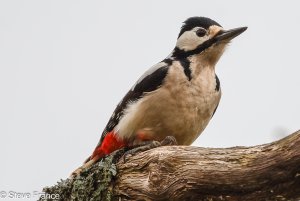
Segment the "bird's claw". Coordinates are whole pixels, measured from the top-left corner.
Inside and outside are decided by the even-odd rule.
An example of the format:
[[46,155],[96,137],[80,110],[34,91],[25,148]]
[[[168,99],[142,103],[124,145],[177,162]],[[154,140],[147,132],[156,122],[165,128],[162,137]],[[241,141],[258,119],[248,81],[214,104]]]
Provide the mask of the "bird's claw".
[[161,144],[161,146],[165,146],[178,145],[176,138],[173,136],[167,136],[165,139],[160,142]]
[[133,155],[137,153],[142,152],[155,148],[162,146],[178,145],[175,137],[171,136],[167,136],[165,139],[160,142],[156,141],[149,141],[143,143],[143,144],[136,146],[138,147],[133,147],[133,148],[125,152],[123,156],[122,157],[124,164],[126,161],[126,156],[131,155]]

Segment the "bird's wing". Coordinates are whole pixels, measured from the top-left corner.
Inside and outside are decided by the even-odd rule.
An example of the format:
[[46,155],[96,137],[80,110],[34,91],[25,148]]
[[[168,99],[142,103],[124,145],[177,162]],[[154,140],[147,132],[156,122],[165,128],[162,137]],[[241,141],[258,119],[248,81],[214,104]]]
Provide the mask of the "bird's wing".
[[141,98],[144,94],[144,93],[153,91],[160,87],[164,80],[167,74],[169,66],[166,62],[163,61],[155,65],[145,72],[121,101],[117,106],[114,111],[107,124],[97,145],[97,147],[101,144],[103,140],[107,133],[111,132],[119,122],[122,117],[124,113],[124,110],[127,108],[128,104],[133,102]]

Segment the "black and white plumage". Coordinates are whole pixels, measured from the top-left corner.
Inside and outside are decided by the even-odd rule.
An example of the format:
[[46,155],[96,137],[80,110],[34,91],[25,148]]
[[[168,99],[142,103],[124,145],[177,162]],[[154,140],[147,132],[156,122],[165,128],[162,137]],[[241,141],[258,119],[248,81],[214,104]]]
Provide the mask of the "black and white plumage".
[[215,66],[224,51],[227,44],[235,37],[244,32],[247,28],[243,27],[226,31],[216,22],[208,18],[202,17],[192,17],[185,21],[178,36],[176,46],[170,55],[165,59],[152,67],[142,75],[117,106],[114,112],[106,126],[92,156],[91,155],[89,165],[104,156],[121,147],[134,145],[140,143],[144,140],[152,140],[161,141],[167,136],[171,136],[175,137],[179,145],[190,145],[202,132],[214,114],[219,103],[221,96],[220,82],[215,73]]
[[125,111],[129,104],[134,102],[141,98],[145,94],[155,90],[159,87],[160,87],[163,82],[164,79],[167,74],[169,65],[165,62],[161,62],[151,68],[146,72],[144,74],[128,92],[117,106],[109,120],[103,132],[100,140],[99,141],[97,146],[99,146],[103,140],[106,134],[112,131],[118,124],[120,120],[123,116]]
[[[221,55],[227,43],[234,37],[246,30],[246,28],[244,27],[225,32],[220,24],[208,18],[202,17],[192,17],[185,21],[178,36],[178,41],[175,48],[168,58],[157,64],[152,67],[141,76],[141,77],[125,96],[116,108],[105,129],[104,130],[98,145],[101,143],[107,133],[113,131],[117,126],[121,119],[124,118],[124,113],[130,104],[132,108],[132,103],[135,103],[146,95],[160,88],[164,82],[169,70],[172,66],[173,62],[179,62],[182,68],[188,82],[190,82],[193,78],[191,66],[192,58],[197,56],[209,49],[217,49],[217,51],[208,54],[201,59],[205,59],[205,57],[215,56],[211,62],[211,70],[214,71],[214,66]],[[211,81],[211,85],[215,85],[214,89],[215,93],[221,95],[220,86],[220,82],[216,74]],[[187,38],[182,36],[188,33],[196,35],[196,39]],[[213,115],[217,107],[219,99],[217,100],[212,109],[213,111],[212,115]],[[216,31],[214,37],[209,38],[209,31]],[[202,36],[198,34],[198,30],[204,30],[204,35]],[[195,44],[191,45],[186,41],[192,41],[195,40]],[[206,40],[198,40],[198,39],[206,37]],[[133,130],[131,134],[135,132],[137,130]],[[166,135],[170,135],[172,133],[166,133]],[[194,47],[189,49],[190,45]],[[121,137],[130,137],[125,135]]]

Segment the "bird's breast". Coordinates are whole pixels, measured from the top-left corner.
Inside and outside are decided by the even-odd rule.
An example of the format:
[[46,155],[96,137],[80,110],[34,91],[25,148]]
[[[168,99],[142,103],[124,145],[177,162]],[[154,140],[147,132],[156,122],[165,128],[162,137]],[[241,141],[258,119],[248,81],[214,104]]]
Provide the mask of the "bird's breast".
[[132,138],[138,130],[147,129],[153,135],[153,139],[159,141],[163,140],[166,136],[170,135],[174,136],[179,144],[184,145],[189,145],[197,138],[207,125],[212,116],[214,111],[218,104],[221,96],[221,92],[215,90],[215,79],[213,76],[210,80],[204,77],[195,77],[189,81],[182,72],[177,69],[170,69],[170,70],[162,86],[156,90],[147,94],[145,94],[143,98],[129,105],[125,113],[118,126],[118,132],[121,137],[126,138]]
[[188,81],[184,78],[180,79],[181,76],[175,74],[173,78],[172,76],[168,79],[178,79],[176,80],[166,80],[170,84],[167,83],[161,91],[162,94],[165,93],[170,97],[170,100],[165,102],[166,105],[161,108],[167,108],[168,112],[168,117],[163,117],[168,119],[168,122],[164,122],[171,128],[171,133],[175,134],[179,144],[188,145],[192,143],[201,133],[207,125],[213,114],[216,108],[219,103],[221,97],[221,93],[220,89],[216,90],[216,81],[214,72],[207,72],[202,75],[195,76],[194,75],[190,81]]

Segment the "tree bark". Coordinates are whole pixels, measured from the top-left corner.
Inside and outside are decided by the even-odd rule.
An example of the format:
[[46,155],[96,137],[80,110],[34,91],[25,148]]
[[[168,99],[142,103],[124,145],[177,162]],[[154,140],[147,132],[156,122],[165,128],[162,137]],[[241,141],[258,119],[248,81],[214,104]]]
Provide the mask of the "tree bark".
[[[300,131],[273,143],[249,147],[215,148],[204,148],[188,146],[168,146],[152,149],[133,156],[126,157],[126,162],[121,160],[114,166],[113,160],[109,157],[105,160],[98,163],[78,177],[72,183],[68,180],[60,182],[57,186],[43,189],[47,193],[59,193],[62,200],[153,200],[157,201],[164,200],[201,200],[205,201],[214,200],[228,200],[232,201],[239,200],[300,200]],[[105,165],[107,170],[102,169]],[[102,192],[97,192],[101,188]]]

